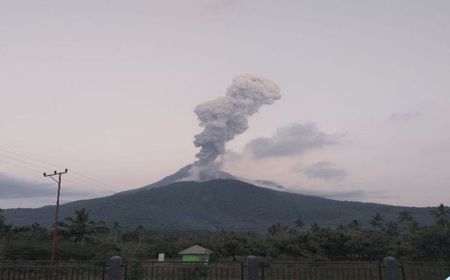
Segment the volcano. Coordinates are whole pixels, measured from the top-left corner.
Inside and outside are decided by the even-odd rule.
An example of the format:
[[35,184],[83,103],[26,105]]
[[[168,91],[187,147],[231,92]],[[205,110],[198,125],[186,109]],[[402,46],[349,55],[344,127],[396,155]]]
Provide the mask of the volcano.
[[[387,221],[396,220],[399,212],[408,211],[422,224],[432,223],[431,208],[400,207],[379,204],[334,200],[277,190],[280,186],[267,181],[247,182],[223,171],[217,171],[211,179],[198,182],[185,180],[190,178],[192,166],[187,166],[161,180],[143,187],[118,193],[110,196],[70,202],[60,206],[60,218],[72,216],[75,210],[83,208],[88,210],[94,220],[101,220],[110,225],[117,221],[124,228],[132,229],[140,225],[153,230],[176,231],[195,230],[209,231],[222,230],[245,231],[265,231],[271,224],[280,223],[287,226],[292,226],[300,216],[305,224],[318,224],[322,226],[335,226],[357,220],[364,226],[369,226],[370,219],[376,213],[380,213]],[[47,227],[51,226],[54,213],[54,206],[47,206],[34,209],[4,209],[5,222],[19,226],[31,224],[35,222]]]

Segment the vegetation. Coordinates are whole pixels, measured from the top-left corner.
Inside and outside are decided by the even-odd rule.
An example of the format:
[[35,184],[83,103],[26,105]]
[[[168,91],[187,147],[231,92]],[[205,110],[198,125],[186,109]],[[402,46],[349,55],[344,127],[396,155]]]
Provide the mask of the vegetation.
[[90,219],[89,215],[89,211],[84,208],[80,210],[75,210],[75,218],[67,217],[64,222],[60,224],[62,230],[62,234],[69,238],[72,238],[75,243],[80,242],[87,242],[91,240],[91,236],[96,233],[108,230],[102,223],[97,223]]
[[[142,225],[131,231],[124,231],[118,223],[114,223],[108,228],[104,223],[93,220],[86,208],[77,210],[61,224],[61,236],[58,246],[58,255],[60,259],[91,260],[103,260],[118,254],[135,264],[141,259],[155,259],[158,253],[164,252],[168,258],[178,258],[178,252],[194,244],[198,244],[213,250],[215,259],[239,260],[251,254],[270,259],[292,259],[306,261],[378,261],[389,255],[404,260],[433,260],[450,261],[450,213],[447,207],[441,205],[432,210],[435,222],[430,225],[421,225],[410,212],[404,211],[399,212],[395,220],[388,220],[379,213],[374,213],[370,218],[370,226],[362,227],[358,219],[335,227],[324,227],[314,223],[307,227],[299,216],[291,227],[278,222],[268,227],[266,233],[222,231],[196,232],[167,232],[146,230]],[[25,260],[50,259],[51,232],[37,224],[19,227],[8,225],[0,211],[0,258],[14,260],[20,259]]]

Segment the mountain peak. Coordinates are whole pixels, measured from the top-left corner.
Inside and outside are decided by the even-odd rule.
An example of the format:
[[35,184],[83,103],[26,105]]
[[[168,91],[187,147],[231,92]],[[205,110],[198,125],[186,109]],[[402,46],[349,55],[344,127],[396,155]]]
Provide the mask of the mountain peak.
[[172,184],[177,182],[188,181],[204,182],[216,179],[227,179],[238,180],[240,179],[226,172],[213,168],[209,168],[206,170],[202,167],[198,166],[194,164],[190,164],[180,169],[176,172],[172,174],[167,176],[160,180],[156,182],[139,189],[150,189],[157,188]]

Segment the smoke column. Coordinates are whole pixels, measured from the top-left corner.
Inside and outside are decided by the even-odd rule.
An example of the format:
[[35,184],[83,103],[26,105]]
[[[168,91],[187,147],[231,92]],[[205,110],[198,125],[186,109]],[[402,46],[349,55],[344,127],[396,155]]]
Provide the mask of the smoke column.
[[197,115],[200,122],[199,125],[205,129],[202,132],[195,136],[194,145],[201,149],[196,155],[198,161],[193,165],[206,171],[212,167],[216,159],[225,152],[225,143],[231,140],[237,135],[242,133],[248,129],[248,117],[256,113],[262,105],[268,105],[272,104],[281,97],[280,92],[280,88],[273,82],[258,76],[246,75],[240,75],[234,77],[232,85],[227,89],[225,97],[221,97],[196,106],[194,111]]

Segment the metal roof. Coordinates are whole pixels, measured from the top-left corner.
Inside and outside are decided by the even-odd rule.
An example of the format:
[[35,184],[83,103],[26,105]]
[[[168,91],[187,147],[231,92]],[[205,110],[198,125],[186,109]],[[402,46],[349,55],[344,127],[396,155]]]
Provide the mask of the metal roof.
[[198,245],[193,245],[193,246],[186,249],[178,253],[181,255],[207,255],[211,254],[212,251],[208,249],[202,247]]

